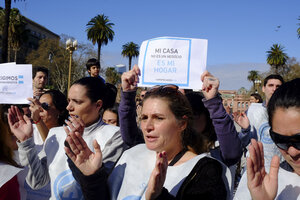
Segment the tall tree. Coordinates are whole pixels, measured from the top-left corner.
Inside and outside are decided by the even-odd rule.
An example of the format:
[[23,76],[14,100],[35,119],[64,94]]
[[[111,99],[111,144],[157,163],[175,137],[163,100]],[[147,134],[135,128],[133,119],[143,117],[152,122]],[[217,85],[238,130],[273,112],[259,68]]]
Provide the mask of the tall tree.
[[[30,63],[34,66],[44,66],[49,68],[50,74],[50,85],[54,88],[59,90],[65,94],[67,90],[67,85],[70,54],[65,47],[65,42],[70,36],[65,35],[61,35],[61,40],[53,39],[48,39],[40,40],[38,49],[30,52],[26,58],[26,62]],[[78,43],[78,49],[74,53],[72,59],[72,69],[71,82],[72,82],[85,76],[86,69],[84,66],[87,60],[95,54],[91,45]]]
[[113,67],[109,67],[107,68],[106,69],[105,74],[106,78],[106,82],[110,83],[114,85],[116,85],[121,82],[121,76]]
[[[300,23],[296,24],[299,26],[298,30],[297,28],[298,39],[300,39],[300,27]],[[300,22],[300,15],[298,19]]]
[[126,44],[122,46],[122,53],[121,53],[123,57],[128,57],[129,59],[129,70],[131,70],[131,66],[132,58],[135,57],[139,56],[139,46],[136,44],[132,42],[130,42],[126,43]]
[[252,70],[248,72],[247,80],[248,80],[253,83],[253,88],[255,88],[255,79],[256,81],[259,77],[259,75],[258,71],[254,70]]
[[266,52],[267,54],[267,62],[270,66],[275,68],[275,73],[278,74],[278,71],[280,67],[283,69],[287,61],[288,57],[286,53],[284,53],[284,47],[278,44],[273,44],[273,45],[270,50]]
[[[13,8],[10,12],[10,16],[8,32],[8,46],[7,61],[10,62],[11,60],[11,51],[13,50],[15,54],[14,57],[14,61],[16,62],[17,53],[19,50],[23,42],[24,43],[28,38],[28,34],[29,30],[26,30],[26,23],[25,18],[21,15],[19,10],[17,8]],[[4,28],[4,18],[5,14],[3,9],[1,10],[0,11],[0,27],[1,33]]]
[[98,45],[98,59],[100,63],[101,47],[103,45],[107,45],[109,41],[112,41],[114,37],[114,32],[112,29],[112,28],[114,25],[114,23],[111,23],[107,16],[106,17],[103,13],[102,15],[98,15],[90,20],[86,26],[87,26],[86,32],[87,30],[87,36],[89,40],[91,40],[94,45],[97,43]]
[[[7,62],[8,54],[8,32],[10,16],[11,8],[11,0],[5,0],[5,11],[4,24],[4,28],[2,34],[2,52],[1,54],[2,62],[5,63]],[[13,1],[16,2],[16,0]]]

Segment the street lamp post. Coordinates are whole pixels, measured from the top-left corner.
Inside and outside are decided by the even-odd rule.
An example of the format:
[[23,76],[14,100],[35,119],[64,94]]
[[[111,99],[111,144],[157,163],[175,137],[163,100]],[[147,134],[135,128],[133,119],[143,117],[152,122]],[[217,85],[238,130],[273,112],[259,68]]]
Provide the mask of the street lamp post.
[[72,62],[72,58],[73,50],[74,52],[77,48],[78,43],[77,40],[76,40],[72,42],[71,38],[70,40],[69,38],[66,42],[66,49],[69,51],[70,55],[69,67],[68,82],[68,92],[70,87],[71,73]]
[[256,87],[255,89],[255,93],[258,93],[258,89],[261,83],[261,80],[260,79],[256,79],[254,82]]

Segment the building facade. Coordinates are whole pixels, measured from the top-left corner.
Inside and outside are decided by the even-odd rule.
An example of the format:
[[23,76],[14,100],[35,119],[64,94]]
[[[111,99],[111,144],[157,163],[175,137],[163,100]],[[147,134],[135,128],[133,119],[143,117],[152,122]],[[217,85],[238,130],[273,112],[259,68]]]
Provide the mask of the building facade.
[[[22,44],[20,48],[17,53],[17,58],[16,62],[21,64],[26,63],[26,56],[33,50],[34,50],[38,49],[39,45],[39,41],[43,39],[60,39],[60,36],[54,33],[43,26],[25,17],[24,18],[26,22],[26,26],[25,29],[27,29],[27,38],[28,38],[26,42]],[[14,63],[14,52],[11,48],[10,51],[10,57],[9,61]],[[2,38],[0,34],[0,38],[2,41]]]
[[250,98],[247,92],[244,88],[241,88],[241,89],[237,91],[235,90],[219,90],[220,93],[223,100],[223,105],[227,112],[231,114],[237,112],[239,113],[244,112],[247,110],[250,105]]

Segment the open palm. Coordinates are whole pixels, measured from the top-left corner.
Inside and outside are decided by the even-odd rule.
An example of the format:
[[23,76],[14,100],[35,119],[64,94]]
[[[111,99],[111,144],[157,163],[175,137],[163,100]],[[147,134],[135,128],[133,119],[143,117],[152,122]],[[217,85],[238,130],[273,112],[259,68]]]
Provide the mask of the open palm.
[[80,171],[86,176],[94,174],[102,165],[102,153],[99,145],[96,140],[93,141],[93,145],[95,150],[95,153],[90,150],[86,143],[81,136],[79,132],[75,132],[75,134],[72,130],[67,137],[66,140],[69,146],[70,147],[65,147],[65,150],[70,159],[71,159]]
[[251,145],[249,148],[250,156],[247,160],[247,183],[253,200],[271,200],[275,199],[277,193],[278,185],[279,156],[274,156],[271,162],[270,170],[269,174],[266,173],[264,164],[264,160],[263,147],[261,142],[257,142],[253,138],[251,141]]
[[8,111],[8,120],[10,128],[13,134],[22,142],[31,137],[32,137],[33,131],[33,129],[31,121],[25,114],[24,117],[16,106],[11,106],[11,107]]

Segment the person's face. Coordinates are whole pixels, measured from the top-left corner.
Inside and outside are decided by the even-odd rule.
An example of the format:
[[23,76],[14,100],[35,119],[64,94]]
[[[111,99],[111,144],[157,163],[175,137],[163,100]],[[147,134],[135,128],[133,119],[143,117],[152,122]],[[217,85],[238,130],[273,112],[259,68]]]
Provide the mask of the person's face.
[[33,80],[33,85],[35,89],[43,89],[45,86],[47,82],[47,77],[46,73],[39,71],[36,74],[36,75]]
[[109,124],[117,126],[118,121],[117,114],[108,110],[106,110],[103,114],[103,118],[102,116],[103,121],[107,124]]
[[72,116],[78,116],[82,119],[86,126],[88,126],[96,122],[99,118],[99,112],[102,106],[102,102],[103,101],[99,100],[96,102],[92,102],[86,95],[87,90],[86,90],[85,86],[80,85],[78,84],[74,84],[76,85],[72,85],[69,91],[68,96],[68,102],[67,110],[69,111],[69,115]]
[[44,103],[48,104],[48,109],[42,108],[40,112],[40,116],[41,118],[48,128],[52,128],[53,127],[58,126],[58,119],[60,112],[55,106],[53,103],[52,98],[50,94],[43,94],[40,98],[39,100],[41,104]]
[[165,100],[158,98],[148,98],[144,103],[142,108],[141,121],[141,126],[147,148],[153,150],[157,152],[166,151],[167,153],[171,152],[175,152],[178,148],[182,148],[181,140],[181,135],[182,131],[186,128],[186,123],[182,121],[177,120],[174,115],[169,108],[168,104]]
[[262,90],[264,93],[266,97],[266,101],[268,102],[276,89],[281,85],[282,85],[281,81],[277,79],[269,79],[266,85],[267,86],[263,86]]
[[94,66],[90,67],[90,70],[88,70],[89,73],[91,77],[98,77],[99,76],[100,68],[97,66]]
[[[300,108],[291,107],[287,109],[283,108],[278,108],[275,110],[272,122],[272,130],[277,133],[281,135],[288,136],[292,136],[300,133]],[[300,150],[298,150],[292,146],[291,145],[287,151],[278,148],[285,159],[299,176],[300,174]]]
[[250,103],[257,103],[259,100],[252,96],[250,96]]

